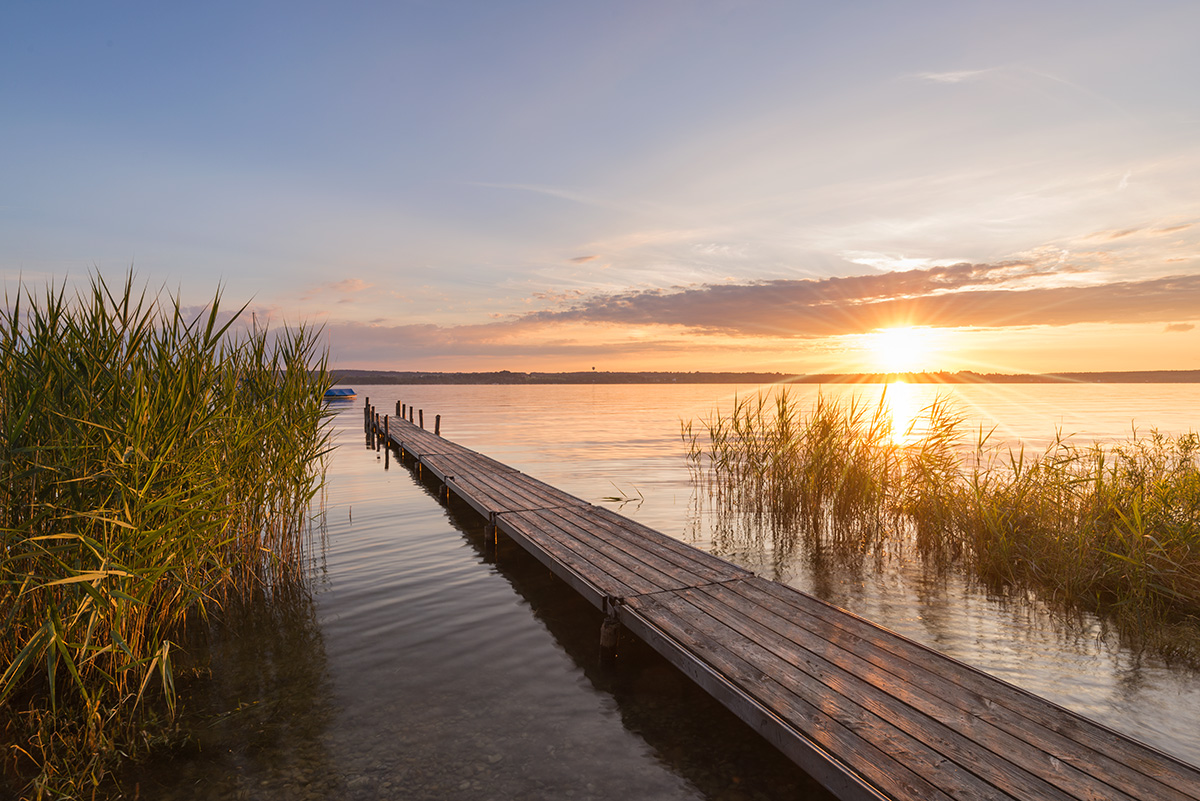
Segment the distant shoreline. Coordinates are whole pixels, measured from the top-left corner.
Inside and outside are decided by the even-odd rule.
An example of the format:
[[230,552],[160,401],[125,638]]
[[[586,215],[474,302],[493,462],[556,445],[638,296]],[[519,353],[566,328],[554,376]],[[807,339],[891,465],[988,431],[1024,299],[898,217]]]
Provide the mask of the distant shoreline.
[[363,383],[368,384],[548,385],[561,384],[764,384],[783,383],[806,384],[879,384],[900,381],[919,384],[976,384],[1121,383],[1170,384],[1200,383],[1200,370],[1154,371],[1069,372],[1038,374],[983,374],[970,371],[946,372],[804,374],[791,374],[775,372],[629,372],[592,371],[580,372],[442,372],[333,369],[329,371],[339,384]]

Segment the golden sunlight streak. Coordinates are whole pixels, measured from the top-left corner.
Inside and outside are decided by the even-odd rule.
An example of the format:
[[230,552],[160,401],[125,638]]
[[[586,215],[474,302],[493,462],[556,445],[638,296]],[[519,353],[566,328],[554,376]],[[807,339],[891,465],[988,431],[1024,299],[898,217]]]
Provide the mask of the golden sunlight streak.
[[891,429],[890,438],[894,444],[902,446],[910,444],[919,438],[919,434],[912,431],[913,425],[925,405],[928,393],[926,387],[914,385],[901,381],[895,381],[885,385],[881,400],[891,419]]
[[930,369],[934,369],[930,363],[931,359],[940,349],[942,334],[937,329],[904,327],[879,330],[864,337],[864,344],[868,351],[874,371],[888,373],[913,372]]

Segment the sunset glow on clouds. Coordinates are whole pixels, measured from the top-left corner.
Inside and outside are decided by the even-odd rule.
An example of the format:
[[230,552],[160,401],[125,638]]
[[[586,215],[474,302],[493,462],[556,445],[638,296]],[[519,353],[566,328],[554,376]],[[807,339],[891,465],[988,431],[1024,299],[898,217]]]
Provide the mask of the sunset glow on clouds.
[[221,282],[227,297],[280,321],[324,324],[335,365],[405,370],[741,369],[816,372],[889,369],[880,331],[913,329],[911,368],[999,372],[1200,368],[1200,94],[1195,91],[1200,6],[1189,1],[1138,4],[1005,3],[817,4],[728,0],[724,2],[392,4],[346,9],[300,4],[279,10],[235,4],[20,7],[0,27],[0,270],[8,288],[134,268],[142,279],[202,303]]

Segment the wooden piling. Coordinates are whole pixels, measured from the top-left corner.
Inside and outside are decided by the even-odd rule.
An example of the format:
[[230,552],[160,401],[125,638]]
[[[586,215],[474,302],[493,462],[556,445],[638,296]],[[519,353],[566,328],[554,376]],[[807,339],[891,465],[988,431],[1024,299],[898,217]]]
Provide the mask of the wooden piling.
[[485,523],[483,530],[482,555],[485,563],[494,563],[496,551],[495,546],[495,526],[491,523]]
[[605,617],[601,624],[599,650],[602,663],[610,663],[616,659],[618,646],[620,623],[614,608]]
[[389,419],[388,415],[384,415],[383,422],[384,442],[383,446],[384,454],[384,464],[385,470],[389,468],[391,446],[390,439],[387,434],[389,430]]
[[434,433],[436,436],[440,436],[440,422],[441,418],[440,414],[435,416],[435,424]]
[[419,423],[419,428],[424,429],[423,409],[418,411]]

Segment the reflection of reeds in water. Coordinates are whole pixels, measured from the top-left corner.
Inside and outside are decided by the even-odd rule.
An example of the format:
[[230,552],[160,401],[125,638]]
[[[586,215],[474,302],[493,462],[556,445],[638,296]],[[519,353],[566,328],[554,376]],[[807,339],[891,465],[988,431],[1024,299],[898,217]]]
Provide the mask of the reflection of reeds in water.
[[314,332],[302,328],[233,338],[218,320],[219,295],[206,316],[189,321],[176,301],[165,305],[134,290],[131,276],[116,294],[99,277],[72,302],[61,289],[9,299],[0,317],[0,512],[4,550],[0,555],[0,689],[10,741],[22,744],[6,753],[6,770],[41,771],[35,783],[49,792],[81,794],[102,776],[119,752],[135,753],[168,726],[174,703],[173,645],[186,625],[203,620],[230,598],[272,591],[300,580],[306,544],[308,506],[321,481],[317,467],[327,442],[321,397],[328,382]]
[[786,389],[736,401],[732,409],[681,427],[693,464],[718,513],[717,531],[720,547],[731,550],[738,529],[760,539],[769,530],[778,563],[801,551],[811,559],[836,560],[840,566],[861,568],[866,555],[914,551],[927,565],[941,570],[955,564],[996,592],[1033,590],[1062,609],[1098,611],[1127,634],[1194,660],[1200,656],[1200,462],[1200,440],[1194,432],[1172,438],[1155,432],[1112,445],[1080,447],[1061,437],[1036,458],[991,442],[984,432],[968,439],[963,418],[945,398],[938,398],[914,417],[902,437],[894,433],[886,395],[873,405],[856,398],[840,403],[820,395],[809,409],[800,409]]

